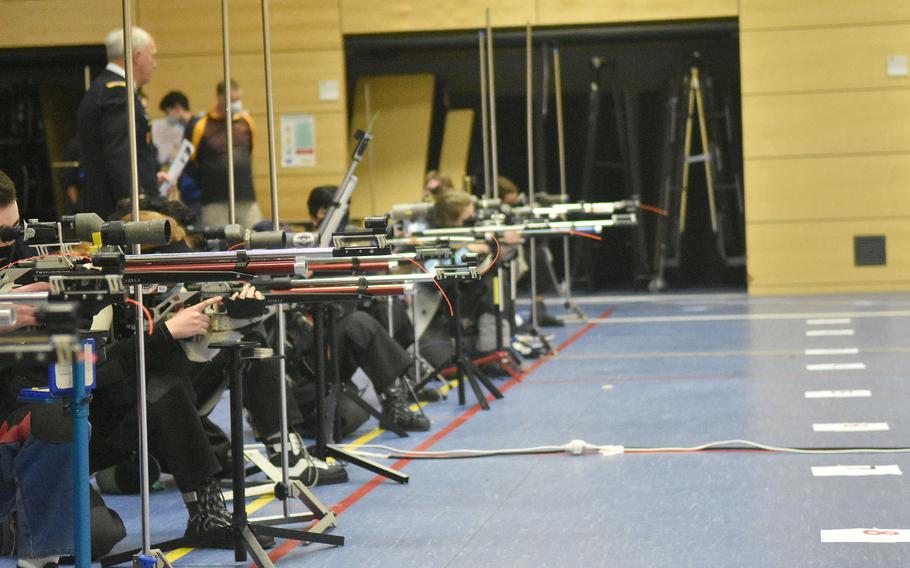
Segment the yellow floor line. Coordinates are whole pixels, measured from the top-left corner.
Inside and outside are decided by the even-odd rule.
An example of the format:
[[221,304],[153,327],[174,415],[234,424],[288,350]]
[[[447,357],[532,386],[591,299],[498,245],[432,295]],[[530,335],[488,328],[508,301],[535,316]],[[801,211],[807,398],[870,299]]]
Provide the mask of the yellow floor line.
[[[276,500],[274,493],[263,495],[246,506],[247,515],[251,515]],[[386,431],[380,427],[375,429],[361,436],[346,446],[349,447],[357,447],[368,443]],[[166,557],[169,562],[173,562],[185,556],[194,550],[194,548],[180,548],[167,553]],[[451,381],[439,388],[440,395],[444,395],[453,390],[457,384],[457,379]],[[416,411],[420,408],[426,405],[426,403],[419,403],[411,405],[411,410]]]

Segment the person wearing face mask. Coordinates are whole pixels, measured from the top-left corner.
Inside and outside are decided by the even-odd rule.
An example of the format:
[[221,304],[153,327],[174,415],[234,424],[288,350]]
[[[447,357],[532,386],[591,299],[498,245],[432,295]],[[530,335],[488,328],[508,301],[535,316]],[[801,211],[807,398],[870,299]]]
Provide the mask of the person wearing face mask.
[[157,156],[159,163],[165,168],[172,163],[178,148],[183,138],[186,127],[192,118],[188,99],[185,94],[179,91],[169,91],[161,100],[158,107],[165,116],[151,121],[151,130],[153,143],[157,150]]
[[[153,120],[151,124],[153,142],[157,150],[158,159],[164,169],[169,169],[184,138],[184,134],[187,126],[193,118],[187,96],[182,91],[173,90],[164,95],[159,104],[159,109],[166,115],[162,118]],[[199,187],[191,176],[184,172],[179,178],[177,186],[169,186],[167,195],[168,199],[176,200],[179,194],[179,200],[199,217],[201,207]]]
[[[202,224],[210,226],[222,225],[228,222],[228,152],[225,119],[227,102],[225,85],[222,81],[216,88],[217,103],[204,115],[190,122],[184,135],[193,143],[195,150],[187,169],[189,174],[197,183],[200,189]],[[237,82],[232,80],[230,87],[230,101],[232,112],[232,125],[236,222],[248,229],[263,219],[255,198],[252,171],[252,152],[254,144],[255,126],[249,113],[243,110],[241,99],[241,90]]]
[[[123,32],[119,29],[110,32],[104,41],[109,65],[95,79],[83,97],[78,110],[77,127],[79,146],[79,159],[82,178],[76,210],[80,212],[95,212],[103,218],[108,218],[121,198],[130,196],[131,190],[131,170],[127,92]],[[151,193],[157,192],[157,185],[167,177],[163,172],[158,172],[157,160],[152,146],[149,122],[140,100],[138,90],[149,82],[157,66],[155,41],[144,29],[132,27],[132,39],[133,80],[137,89],[135,104],[136,114],[136,137],[140,192]]]

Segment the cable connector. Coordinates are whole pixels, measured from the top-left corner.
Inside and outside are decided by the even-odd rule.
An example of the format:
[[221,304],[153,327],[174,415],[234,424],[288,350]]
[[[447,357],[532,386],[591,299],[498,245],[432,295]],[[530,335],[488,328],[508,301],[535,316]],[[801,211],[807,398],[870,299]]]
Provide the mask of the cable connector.
[[625,452],[624,446],[620,445],[607,445],[605,446],[600,446],[598,449],[600,455],[605,456],[619,455]]
[[586,449],[593,448],[593,446],[582,440],[574,439],[576,440],[572,440],[564,446],[566,453],[573,455],[582,455]]

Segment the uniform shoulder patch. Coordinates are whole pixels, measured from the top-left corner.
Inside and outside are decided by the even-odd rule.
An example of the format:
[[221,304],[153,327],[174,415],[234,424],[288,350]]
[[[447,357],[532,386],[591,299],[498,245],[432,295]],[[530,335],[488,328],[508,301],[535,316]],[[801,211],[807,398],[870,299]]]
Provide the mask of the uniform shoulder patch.
[[112,88],[121,87],[125,88],[126,86],[126,82],[124,81],[111,81],[107,83],[106,83],[105,87],[109,89]]

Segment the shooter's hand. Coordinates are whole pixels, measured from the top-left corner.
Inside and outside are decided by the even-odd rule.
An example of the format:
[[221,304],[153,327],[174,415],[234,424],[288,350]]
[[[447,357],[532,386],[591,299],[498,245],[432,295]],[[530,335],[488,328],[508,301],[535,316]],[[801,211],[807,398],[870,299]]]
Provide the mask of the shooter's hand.
[[214,297],[178,311],[175,316],[168,320],[165,325],[171,334],[175,339],[182,339],[205,334],[209,330],[210,318],[204,311],[207,307],[222,302],[222,297]]
[[233,293],[225,303],[227,314],[230,318],[244,319],[248,319],[257,317],[265,313],[266,305],[264,297],[253,285],[245,284],[241,291]]

